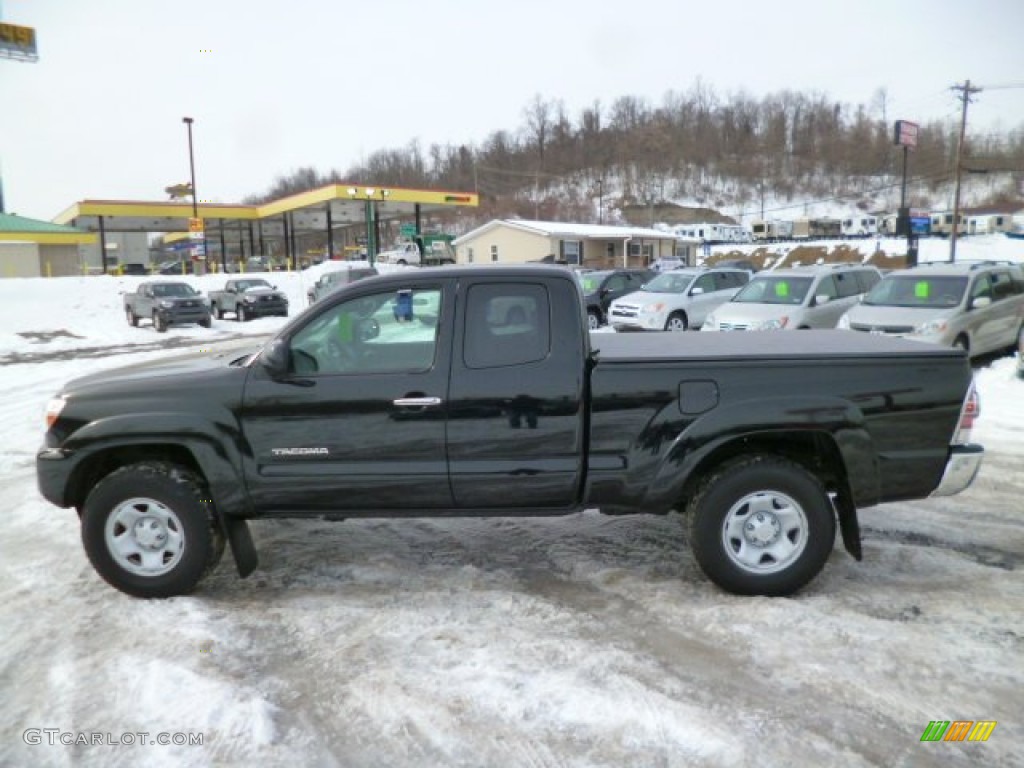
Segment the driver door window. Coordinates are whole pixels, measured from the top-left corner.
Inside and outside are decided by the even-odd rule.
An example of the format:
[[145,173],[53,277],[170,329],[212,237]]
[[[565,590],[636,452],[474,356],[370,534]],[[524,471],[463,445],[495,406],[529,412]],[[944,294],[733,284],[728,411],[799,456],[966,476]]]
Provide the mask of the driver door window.
[[293,371],[300,375],[343,375],[381,373],[411,373],[429,370],[434,365],[441,304],[441,290],[436,288],[392,291],[358,297],[332,307],[317,317],[295,334],[291,341],[291,362]]

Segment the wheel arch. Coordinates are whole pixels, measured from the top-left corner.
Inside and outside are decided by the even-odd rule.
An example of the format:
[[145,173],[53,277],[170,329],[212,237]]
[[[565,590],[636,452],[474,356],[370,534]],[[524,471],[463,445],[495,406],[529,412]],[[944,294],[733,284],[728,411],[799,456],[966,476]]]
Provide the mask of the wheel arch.
[[[863,415],[850,403],[830,398],[818,403],[803,398],[799,402],[784,398],[777,402],[763,401],[756,406],[760,429],[743,429],[739,425],[751,423],[751,404],[738,404],[730,408],[715,409],[697,420],[678,437],[667,452],[650,484],[643,505],[651,509],[682,509],[697,489],[701,480],[720,466],[741,457],[758,454],[779,456],[800,465],[819,478],[829,494],[833,494],[846,548],[856,557],[861,556],[856,508],[878,503],[881,495],[879,459],[872,439],[864,424]],[[798,406],[801,414],[819,414],[796,424],[790,410]]]
[[216,425],[196,416],[174,413],[152,413],[101,419],[80,429],[69,438],[64,447],[77,461],[69,474],[64,497],[66,504],[80,509],[91,488],[103,477],[122,466],[147,460],[160,460],[176,463],[193,471],[206,483],[219,513],[226,516],[247,517],[252,509],[241,471],[241,459],[235,441],[225,434],[222,425]]

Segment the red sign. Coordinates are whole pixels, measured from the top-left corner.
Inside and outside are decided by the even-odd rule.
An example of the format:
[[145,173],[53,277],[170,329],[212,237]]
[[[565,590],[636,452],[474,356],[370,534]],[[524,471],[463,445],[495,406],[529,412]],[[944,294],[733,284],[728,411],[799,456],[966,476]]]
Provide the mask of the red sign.
[[917,144],[919,128],[918,124],[912,122],[900,120],[895,122],[894,137],[894,143],[899,146],[904,146],[911,150],[915,148]]

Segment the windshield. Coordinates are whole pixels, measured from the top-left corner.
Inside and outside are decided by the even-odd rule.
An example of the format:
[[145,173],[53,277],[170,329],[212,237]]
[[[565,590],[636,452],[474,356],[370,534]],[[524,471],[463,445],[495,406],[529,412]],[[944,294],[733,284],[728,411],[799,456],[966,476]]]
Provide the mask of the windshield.
[[576,273],[580,281],[585,294],[589,294],[597,292],[600,288],[603,281],[607,273],[592,272],[586,273]]
[[955,307],[962,301],[967,285],[967,276],[889,275],[877,284],[865,297],[863,303],[868,305],[900,307],[945,308]]
[[236,281],[236,287],[239,292],[243,292],[253,288],[271,288],[270,284],[265,280],[261,279],[251,279],[249,280],[244,280]]
[[162,284],[153,286],[153,297],[190,297],[196,295],[196,292],[190,285],[181,283],[182,284]]
[[813,278],[807,277],[768,276],[764,277],[758,276],[753,279],[733,297],[733,302],[791,305],[801,305],[813,282]]
[[644,291],[650,293],[682,293],[686,291],[693,279],[695,273],[675,271],[660,274],[644,286]]

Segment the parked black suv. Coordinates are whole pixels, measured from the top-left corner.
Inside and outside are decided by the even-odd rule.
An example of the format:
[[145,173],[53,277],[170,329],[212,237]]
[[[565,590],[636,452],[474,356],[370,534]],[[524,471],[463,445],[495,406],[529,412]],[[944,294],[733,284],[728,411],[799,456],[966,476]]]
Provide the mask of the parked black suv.
[[597,270],[578,273],[578,277],[583,287],[587,308],[589,328],[593,330],[607,323],[607,314],[609,306],[612,301],[642,288],[643,284],[654,277],[656,273],[643,269],[616,269],[614,270]]

